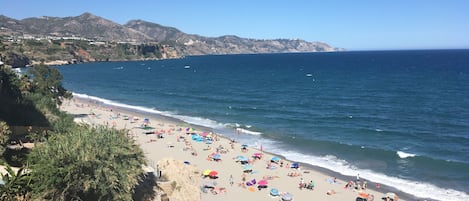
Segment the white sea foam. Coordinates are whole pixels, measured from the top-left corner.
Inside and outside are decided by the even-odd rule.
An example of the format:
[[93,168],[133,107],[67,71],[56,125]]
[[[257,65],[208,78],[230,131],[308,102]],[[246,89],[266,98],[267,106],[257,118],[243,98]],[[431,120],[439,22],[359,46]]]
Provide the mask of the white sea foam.
[[[86,94],[73,93],[73,96],[76,97],[84,99],[88,99],[97,101],[107,105],[113,106],[130,109],[155,114],[165,115],[165,113],[164,112],[149,108],[138,106],[129,105],[121,103],[120,103],[106,99],[101,98],[93,96],[90,96]],[[168,116],[171,113],[167,113]]]
[[113,106],[130,109],[134,110],[148,113],[161,115],[178,119],[190,124],[198,125],[213,128],[219,128],[223,126],[215,121],[208,119],[199,117],[195,117],[180,115],[175,114],[171,112],[165,112],[157,110],[153,108],[149,108],[140,106],[127,105],[127,104],[120,103],[106,99],[101,98],[93,96],[90,96],[85,94],[73,93],[73,96],[80,98],[94,100],[102,103],[108,105]]
[[451,189],[441,188],[429,183],[420,182],[393,177],[379,173],[366,169],[359,169],[346,161],[332,155],[319,156],[313,156],[291,151],[280,149],[269,150],[272,152],[283,155],[285,157],[290,160],[306,163],[324,168],[349,176],[354,176],[358,174],[363,178],[367,180],[391,186],[404,192],[418,197],[435,199],[436,200],[452,201],[469,200],[469,196],[467,193]]
[[240,132],[245,134],[256,135],[260,135],[263,133],[259,132],[253,131],[247,129],[241,128],[236,128],[236,130]]
[[190,124],[192,124],[206,127],[213,128],[220,128],[224,126],[215,121],[210,119],[199,117],[194,117],[181,115],[171,114],[166,115],[168,116],[179,119]]
[[[452,201],[469,200],[469,196],[467,193],[451,189],[441,188],[429,183],[420,182],[393,177],[365,169],[359,169],[344,160],[332,155],[316,156],[308,155],[282,148],[281,142],[276,142],[260,138],[257,138],[254,143],[251,139],[248,146],[254,146],[262,144],[264,150],[272,153],[281,155],[290,160],[309,164],[332,170],[341,174],[349,176],[354,176],[359,173],[361,177],[367,180],[391,186],[406,193],[420,197],[433,199],[437,200]],[[260,136],[263,133],[248,130],[243,128],[240,124],[223,124],[209,119],[198,117],[192,117],[174,114],[170,112],[164,112],[140,106],[135,106],[119,103],[109,100],[84,94],[72,93],[75,97],[94,100],[109,105],[136,110],[156,114],[163,115],[179,119],[189,123],[212,128],[224,128],[228,127],[240,129],[243,133],[250,134],[254,137]],[[397,154],[402,158],[413,157],[417,155],[409,153],[398,150]]]
[[399,157],[404,159],[405,158],[414,157],[417,155],[415,154],[407,153],[402,151],[398,151],[396,152]]

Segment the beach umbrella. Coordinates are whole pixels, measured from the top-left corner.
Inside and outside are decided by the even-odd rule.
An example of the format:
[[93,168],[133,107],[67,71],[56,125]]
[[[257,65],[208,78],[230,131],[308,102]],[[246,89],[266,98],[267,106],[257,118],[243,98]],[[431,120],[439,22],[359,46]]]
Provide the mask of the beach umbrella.
[[248,159],[248,158],[244,156],[239,155],[239,156],[236,157],[236,160],[241,162],[242,161],[246,161],[247,163]]
[[284,193],[286,194],[282,195],[282,201],[291,201],[293,198],[292,194],[288,193]]
[[204,132],[200,135],[203,137],[207,137],[208,133],[209,132]]
[[358,197],[367,199],[369,195],[370,194],[368,194],[364,192],[359,192],[358,195]]
[[217,184],[217,182],[215,181],[208,181],[204,183],[204,187],[207,188],[214,188]]
[[268,185],[268,181],[264,179],[262,181],[261,179],[258,183],[259,186],[267,186]]
[[219,154],[215,154],[211,157],[215,160],[220,160],[221,159],[221,155]]
[[244,165],[243,169],[244,171],[251,170],[252,170],[252,166],[248,164]]
[[211,172],[213,171],[209,169],[207,169],[202,172],[202,173],[204,176],[208,176],[210,173]]
[[271,161],[274,162],[279,162],[280,160],[280,158],[275,156],[271,158]]
[[211,171],[208,175],[211,177],[216,177],[218,174],[218,172],[216,171]]
[[274,188],[273,187],[270,191],[270,194],[273,196],[278,196],[279,194],[279,193],[278,189]]
[[299,163],[296,162],[291,164],[291,168],[293,168],[298,169],[299,167]]
[[244,148],[249,147],[247,146],[249,145],[245,144],[240,145]]
[[262,157],[262,153],[254,153],[253,156],[253,158],[256,158],[261,159]]

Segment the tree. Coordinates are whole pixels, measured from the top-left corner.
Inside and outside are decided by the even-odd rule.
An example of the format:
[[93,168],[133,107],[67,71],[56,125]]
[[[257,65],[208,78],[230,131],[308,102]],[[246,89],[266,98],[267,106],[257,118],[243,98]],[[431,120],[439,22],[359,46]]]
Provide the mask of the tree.
[[7,174],[2,175],[2,179],[5,183],[0,185],[0,200],[11,201],[27,200],[29,197],[31,177],[28,173],[25,173],[26,168],[22,167],[16,172],[9,166],[7,164],[6,168]]
[[132,200],[132,193],[139,180],[139,178],[143,173],[142,166],[145,162],[143,153],[139,147],[131,139],[127,137],[125,131],[120,131],[103,127],[96,127],[78,126],[65,133],[52,135],[46,143],[37,145],[30,154],[31,174],[33,178],[32,186],[34,195],[40,199],[53,200]]
[[33,75],[34,91],[40,93],[45,96],[52,98],[57,105],[61,105],[61,98],[71,98],[71,93],[65,90],[65,89],[62,85],[62,76],[58,70],[54,68],[50,68],[49,66],[42,64],[36,65],[30,69],[30,73]]
[[0,154],[3,154],[5,150],[8,140],[10,139],[11,131],[9,127],[6,122],[0,120]]

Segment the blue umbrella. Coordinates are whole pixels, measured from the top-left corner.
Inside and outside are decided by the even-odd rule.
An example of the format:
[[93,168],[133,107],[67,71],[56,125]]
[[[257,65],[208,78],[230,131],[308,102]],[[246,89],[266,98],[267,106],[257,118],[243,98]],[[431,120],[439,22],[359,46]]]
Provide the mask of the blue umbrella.
[[296,162],[291,164],[291,168],[299,168],[299,163]]
[[244,148],[249,146],[246,144],[242,144],[242,148],[243,146]]
[[273,196],[278,196],[279,194],[279,193],[278,189],[274,188],[273,187],[270,191],[270,194]]
[[216,154],[211,157],[215,160],[220,160],[221,159],[221,155],[220,154]]
[[252,166],[247,164],[248,165],[244,165],[244,170],[252,170]]
[[239,161],[248,161],[248,158],[244,156],[239,155],[239,156],[236,157],[236,160]]
[[279,157],[275,157],[275,156],[271,158],[271,161],[277,162],[281,160]]

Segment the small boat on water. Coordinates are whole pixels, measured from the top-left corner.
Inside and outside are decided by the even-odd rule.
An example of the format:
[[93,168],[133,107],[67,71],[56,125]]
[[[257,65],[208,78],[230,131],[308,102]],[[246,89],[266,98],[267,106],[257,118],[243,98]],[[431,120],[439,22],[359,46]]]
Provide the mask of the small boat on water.
[[308,74],[310,73],[306,74],[307,77],[312,77],[312,74]]
[[184,67],[185,69],[189,69],[191,67],[189,65],[185,65]]

